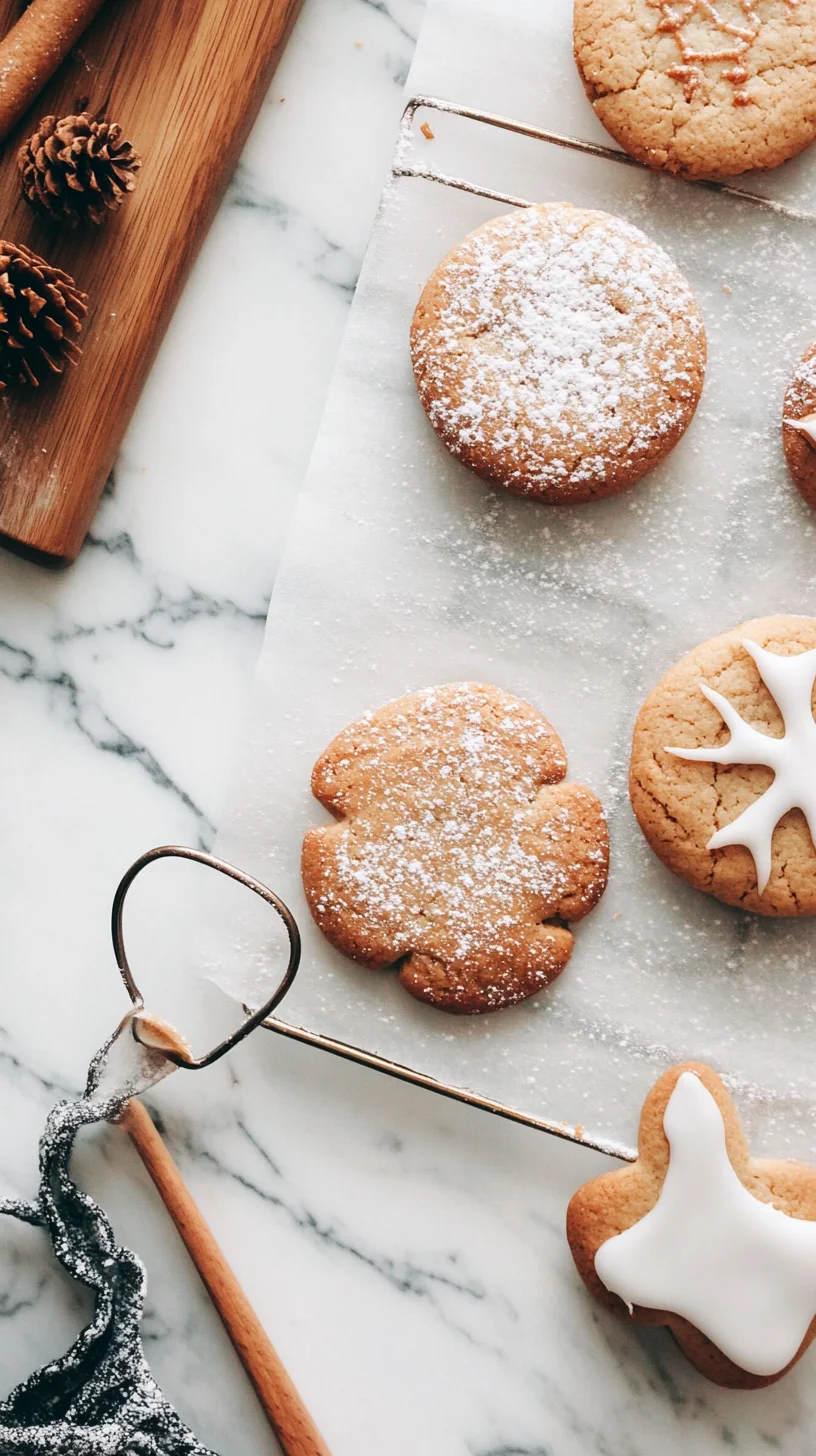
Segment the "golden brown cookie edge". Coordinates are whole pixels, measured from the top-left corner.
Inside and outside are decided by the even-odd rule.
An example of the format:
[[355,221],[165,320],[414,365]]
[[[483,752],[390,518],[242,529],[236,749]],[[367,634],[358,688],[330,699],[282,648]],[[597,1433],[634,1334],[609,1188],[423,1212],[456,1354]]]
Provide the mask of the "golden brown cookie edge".
[[[567,1238],[576,1267],[587,1289],[602,1306],[631,1325],[666,1326],[693,1365],[708,1379],[730,1389],[759,1389],[775,1383],[797,1364],[816,1335],[815,1316],[794,1358],[773,1376],[756,1376],[737,1365],[694,1325],[671,1312],[635,1306],[631,1313],[622,1300],[605,1287],[594,1269],[597,1251],[608,1239],[639,1222],[657,1201],[669,1163],[669,1147],[662,1124],[666,1106],[679,1077],[687,1071],[696,1074],[716,1101],[724,1121],[729,1159],[747,1190],[773,1204],[794,1216],[816,1221],[816,1168],[789,1160],[752,1158],[733,1100],[718,1075],[704,1063],[687,1061],[668,1068],[651,1088],[643,1104],[639,1128],[637,1161],[588,1181],[571,1198],[566,1217]],[[779,1193],[783,1186],[805,1188],[809,1214],[791,1213],[790,1200]]]
[[[762,895],[758,894],[753,858],[746,848],[736,845],[709,851],[701,838],[692,844],[660,826],[655,820],[661,816],[670,824],[673,819],[661,795],[650,792],[646,785],[647,775],[639,772],[638,741],[646,736],[649,717],[654,712],[657,698],[674,676],[680,676],[704,650],[730,645],[741,651],[741,639],[747,637],[764,646],[769,642],[780,641],[800,624],[806,624],[816,634],[816,618],[787,614],[750,620],[737,627],[698,644],[670,667],[649,692],[638,713],[633,730],[628,782],[630,800],[635,817],[649,847],[665,867],[691,887],[737,909],[742,909],[771,918],[795,918],[816,914],[816,878],[814,874],[809,896],[787,894],[783,896],[772,878]],[[696,765],[684,760],[677,761],[694,770]],[[644,747],[643,757],[649,759],[648,750]],[[815,856],[816,850],[807,838]]]

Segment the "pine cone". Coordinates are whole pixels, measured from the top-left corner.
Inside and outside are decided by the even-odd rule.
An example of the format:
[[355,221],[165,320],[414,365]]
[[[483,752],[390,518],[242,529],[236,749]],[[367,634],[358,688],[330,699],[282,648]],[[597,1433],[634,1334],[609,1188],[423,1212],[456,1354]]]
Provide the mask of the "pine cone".
[[87,296],[77,289],[73,279],[23,246],[0,240],[0,394],[16,384],[36,386],[50,374],[62,374],[66,361],[76,365],[82,353],[77,342],[87,310]]
[[50,115],[42,119],[36,131],[18,152],[18,167],[23,195],[41,216],[75,226],[86,219],[99,226],[109,211],[117,210],[126,194],[133,190],[141,159],[131,144],[123,140],[121,126],[84,113],[58,119]]

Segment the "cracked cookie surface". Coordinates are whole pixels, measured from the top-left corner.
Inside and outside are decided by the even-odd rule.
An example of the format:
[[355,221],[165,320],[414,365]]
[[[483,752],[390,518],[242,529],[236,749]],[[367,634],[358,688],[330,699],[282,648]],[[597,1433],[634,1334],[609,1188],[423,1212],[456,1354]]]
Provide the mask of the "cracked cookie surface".
[[458,683],[423,690],[394,701],[340,732],[315,765],[311,790],[338,822],[308,830],[303,843],[302,878],[311,914],[322,932],[342,953],[373,968],[399,967],[399,980],[414,997],[450,1012],[477,1013],[506,1007],[536,993],[562,971],[571,953],[574,939],[567,923],[581,918],[598,902],[608,879],[608,836],[601,803],[586,786],[566,782],[566,755],[557,733],[537,710],[493,685]]
[[[731,735],[716,706],[705,698],[700,683],[724,696],[745,722],[778,740],[784,733],[782,715],[743,642],[743,638],[784,657],[816,649],[816,618],[781,616],[751,621],[698,647],[673,666],[647,697],[635,723],[630,766],[630,796],[635,814],[649,844],[666,866],[695,888],[709,893],[728,904],[770,916],[816,915],[816,852],[804,814],[796,807],[782,817],[773,832],[770,879],[760,895],[753,856],[748,848],[736,844],[710,850],[707,842],[757,802],[775,780],[773,771],[761,764],[693,762],[672,755],[667,748],[694,749],[723,746]],[[811,702],[816,709],[816,687]]]
[[805,352],[793,376],[785,395],[783,410],[783,445],[786,461],[793,479],[808,505],[816,508],[816,343]]
[[449,450],[476,474],[516,494],[557,504],[592,501],[630,486],[658,464],[679,440],[692,419],[703,385],[707,345],[702,319],[689,285],[665,251],[621,218],[564,204],[547,204],[496,217],[469,235],[442,260],[424,288],[411,325],[411,355],[420,399],[432,426]]
[[574,52],[584,87],[603,126],[625,150],[643,163],[690,178],[724,178],[752,169],[773,168],[802,150],[816,138],[816,0],[714,0],[714,4],[692,0],[574,0]]

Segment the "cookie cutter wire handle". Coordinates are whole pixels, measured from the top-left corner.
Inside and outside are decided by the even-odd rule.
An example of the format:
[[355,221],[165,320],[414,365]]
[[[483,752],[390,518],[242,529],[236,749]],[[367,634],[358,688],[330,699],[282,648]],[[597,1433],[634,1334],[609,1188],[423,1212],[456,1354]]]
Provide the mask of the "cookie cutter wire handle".
[[[274,908],[286,925],[290,944],[290,960],[279,986],[266,1003],[250,1014],[236,1031],[205,1056],[197,1059],[163,1048],[164,1054],[178,1067],[194,1070],[211,1065],[259,1025],[283,1036],[415,1086],[516,1123],[580,1145],[623,1161],[635,1161],[637,1151],[614,1139],[598,1137],[568,1123],[538,1117],[456,1085],[449,1084],[376,1053],[284,1021],[271,1015],[293,984],[300,960],[300,937],[296,922],[285,904],[268,887],[236,867],[205,852],[178,845],[165,845],[147,852],[128,869],[115,894],[112,912],[112,934],[117,963],[134,1006],[141,1008],[144,1002],[127,960],[122,926],[125,897],[136,876],[153,861],[169,857],[186,859],[217,870],[252,890]],[[133,1034],[139,1039],[138,1023],[134,1022]]]
[[637,1149],[617,1140],[587,1132],[581,1126],[539,1117],[457,1085],[447,1084],[427,1074],[378,1054],[270,1016],[262,1023],[265,1029],[411,1085],[461,1103],[475,1109],[625,1162],[634,1163],[638,1156]]
[[[267,1018],[283,999],[293,984],[300,963],[301,949],[300,934],[294,917],[283,901],[263,883],[229,863],[203,851],[180,845],[165,845],[149,850],[133,863],[122,878],[114,895],[111,916],[111,931],[116,962],[133,1005],[141,1011],[145,1003],[129,963],[126,950],[123,925],[124,909],[128,892],[138,875],[150,865],[162,859],[173,858],[194,862],[223,874],[256,894],[274,910],[285,926],[289,944],[289,959],[282,978],[275,990],[262,1006],[248,1014],[238,1028],[203,1056],[193,1057],[173,1049],[163,1049],[165,1055],[175,1066],[187,1070],[199,1070],[212,1065],[237,1045]],[[138,1022],[133,1022],[133,1036],[140,1041]]]

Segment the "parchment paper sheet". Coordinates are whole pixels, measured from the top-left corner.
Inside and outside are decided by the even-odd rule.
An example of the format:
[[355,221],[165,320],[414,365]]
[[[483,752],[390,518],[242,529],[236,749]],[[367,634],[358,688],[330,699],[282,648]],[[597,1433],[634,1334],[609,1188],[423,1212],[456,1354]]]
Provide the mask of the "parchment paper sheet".
[[[757,1144],[791,1155],[813,1153],[814,931],[810,922],[774,922],[737,913],[685,887],[661,867],[643,840],[630,810],[625,782],[633,719],[648,689],[685,649],[746,619],[778,612],[816,613],[813,524],[786,473],[780,443],[781,398],[794,363],[816,333],[816,223],[787,221],[708,191],[431,112],[434,141],[415,135],[410,152],[422,162],[530,200],[568,200],[625,215],[668,248],[692,282],[706,321],[711,365],[695,424],[666,464],[633,491],[601,504],[557,510],[492,493],[445,454],[425,421],[414,391],[406,341],[411,314],[425,277],[452,243],[502,207],[424,180],[399,180],[388,185],[272,604],[253,708],[218,851],[271,884],[291,905],[304,931],[304,968],[283,1013],[287,1019],[353,1042],[523,1108],[632,1141],[642,1096],[661,1067],[685,1056],[704,1058],[729,1074]],[[410,1000],[388,972],[376,975],[335,954],[311,924],[300,887],[299,850],[304,829],[324,816],[308,792],[312,763],[337,730],[369,709],[418,686],[468,678],[494,682],[539,706],[559,730],[569,753],[571,776],[592,785],[608,808],[612,843],[612,879],[601,906],[577,928],[574,958],[553,988],[514,1010],[481,1018],[453,1019]],[[432,0],[408,93],[435,94],[603,142],[571,60],[571,0]],[[805,157],[751,186],[805,208],[816,205],[816,156]],[[257,998],[269,958],[258,922],[238,932],[242,974],[227,981],[234,994]],[[211,960],[211,974],[225,980],[226,953]]]

